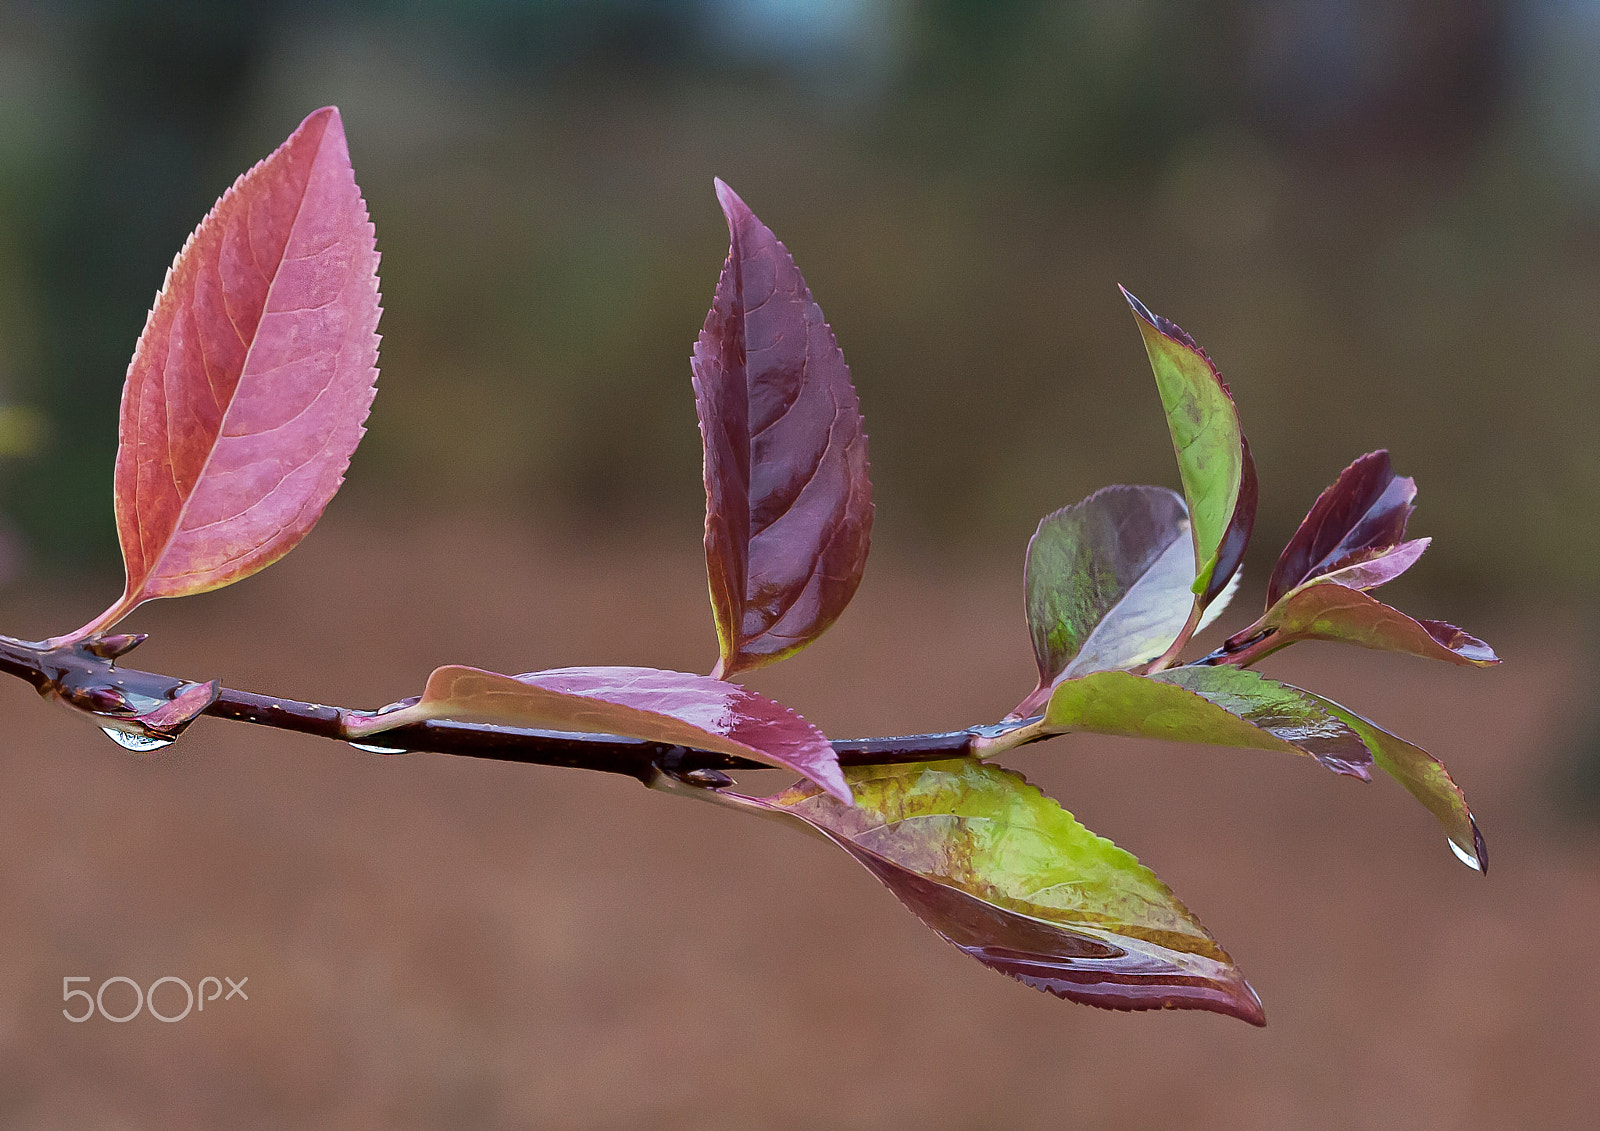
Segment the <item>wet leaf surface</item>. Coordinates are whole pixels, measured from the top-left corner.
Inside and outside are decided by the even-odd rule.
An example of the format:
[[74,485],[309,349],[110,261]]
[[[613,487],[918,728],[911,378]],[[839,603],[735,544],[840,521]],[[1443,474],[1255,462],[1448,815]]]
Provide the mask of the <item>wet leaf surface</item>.
[[554,669],[514,677],[463,666],[446,666],[434,670],[418,703],[379,715],[354,716],[348,729],[352,737],[365,737],[408,724],[430,720],[450,720],[586,733],[611,734],[745,757],[798,772],[839,799],[850,799],[833,749],[826,736],[787,707],[741,687],[706,676],[638,667],[585,667]]
[[1169,1008],[1209,1010],[1264,1025],[1260,1001],[1221,947],[1161,881],[1127,852],[1093,833],[1019,774],[969,758],[917,765],[855,768],[846,771],[856,802],[850,809],[805,782],[768,799],[728,798],[745,807],[797,821],[845,849],[896,895],[913,914],[970,957],[1035,988],[1084,1004],[1123,1010]]
[[1333,771],[1364,778],[1371,760],[1357,734],[1328,713],[1314,696],[1251,672],[1232,668],[1184,667],[1146,677],[1123,672],[1101,672],[1058,683],[1043,714],[1043,729],[1063,733],[1072,731],[1260,749],[1313,757]]
[[1378,587],[1398,577],[1415,564],[1431,543],[1430,537],[1397,544],[1390,548],[1364,551],[1341,559],[1328,572],[1319,574],[1304,584],[1335,583],[1352,589],[1365,590]]
[[1329,713],[1320,698],[1297,687],[1267,678],[1257,672],[1224,666],[1187,666],[1158,673],[1150,678],[1182,687],[1311,755],[1329,770],[1368,780],[1372,755],[1357,732]]
[[1361,736],[1377,765],[1394,778],[1439,820],[1456,856],[1475,870],[1486,873],[1488,865],[1486,844],[1476,824],[1462,791],[1453,780],[1442,762],[1415,745],[1394,735],[1338,703],[1320,696],[1314,696],[1329,711]]
[[716,189],[730,229],[730,250],[692,360],[693,383],[704,448],[704,477],[707,502],[705,542],[708,576],[721,653],[714,675],[724,677],[780,659],[811,642],[839,616],[859,586],[868,551],[873,512],[865,436],[857,397],[842,352],[787,249],[729,187],[718,180]]
[[1400,652],[1467,666],[1489,666],[1500,662],[1491,648],[1482,641],[1445,622],[1415,619],[1357,590],[1327,581],[1314,583],[1292,592],[1245,633],[1270,629],[1283,644],[1304,640],[1317,640],[1349,643],[1378,650]]
[[[1040,678],[1036,687],[1011,714],[1018,718],[1038,713],[1055,681],[1101,670],[1127,670],[1159,657],[1183,632],[1193,605],[1194,566],[1186,508],[1181,497],[1165,488],[1140,486],[1111,486],[1042,520],[1029,546],[1025,570],[1026,609]],[[1196,630],[1202,630],[1226,608],[1239,578],[1239,574],[1208,607]]]
[[1341,472],[1335,483],[1323,491],[1281,554],[1269,580],[1267,603],[1269,608],[1302,582],[1338,568],[1364,551],[1385,550],[1402,542],[1416,492],[1415,481],[1395,474],[1387,450],[1380,450],[1361,456]]

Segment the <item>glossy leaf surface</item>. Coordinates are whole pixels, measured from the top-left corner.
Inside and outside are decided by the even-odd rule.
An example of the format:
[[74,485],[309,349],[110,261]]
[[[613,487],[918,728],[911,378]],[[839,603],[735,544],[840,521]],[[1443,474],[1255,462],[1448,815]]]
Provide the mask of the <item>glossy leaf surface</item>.
[[1457,858],[1479,872],[1486,872],[1488,865],[1487,848],[1463,794],[1442,763],[1422,749],[1394,735],[1338,703],[1319,696],[1314,696],[1331,713],[1358,733],[1371,752],[1377,765],[1395,779],[1438,819]]
[[1345,560],[1366,551],[1387,549],[1401,543],[1416,494],[1415,481],[1395,474],[1387,450],[1380,450],[1361,456],[1343,471],[1333,485],[1323,491],[1281,554],[1269,580],[1267,604],[1270,608],[1291,590],[1308,579],[1338,568]]
[[1085,1004],[1124,1010],[1175,1008],[1208,1010],[1264,1024],[1260,1001],[1220,946],[1160,880],[1128,853],[1086,829],[1057,803],[1013,772],[969,758],[946,762],[848,769],[856,804],[848,809],[805,782],[766,800],[734,798],[746,805],[800,822],[847,850],[928,926],[980,963],[1034,987]]
[[1482,641],[1445,622],[1414,619],[1357,590],[1329,582],[1317,582],[1293,591],[1245,633],[1271,629],[1282,644],[1303,640],[1321,640],[1355,644],[1372,649],[1407,653],[1466,666],[1487,666],[1500,662],[1491,648]]
[[1368,780],[1373,757],[1358,733],[1329,712],[1320,698],[1299,688],[1266,678],[1253,671],[1223,666],[1187,666],[1157,673],[1150,678],[1179,686],[1270,733],[1311,756],[1330,770]]
[[708,317],[695,346],[691,370],[704,449],[708,580],[721,653],[714,675],[725,677],[784,657],[815,639],[838,617],[858,588],[867,556],[873,512],[866,445],[857,398],[842,352],[787,249],[730,188],[718,180],[717,193],[730,227],[730,248]]
[[1100,672],[1058,683],[1043,715],[1043,730],[1059,732],[1079,731],[1118,736],[1243,747],[1310,756],[1336,772],[1365,777],[1370,758],[1356,733],[1326,712],[1312,695],[1241,669],[1185,667],[1146,677],[1123,672]]
[[833,749],[826,736],[786,706],[733,684],[700,675],[633,667],[594,667],[553,669],[514,677],[463,666],[444,666],[433,671],[418,703],[380,715],[352,716],[346,727],[351,737],[362,737],[425,720],[452,720],[574,732],[617,735],[745,757],[799,773],[848,804],[850,796]]
[[373,400],[380,314],[374,232],[353,175],[338,111],[330,107],[311,114],[280,148],[236,181],[197,228],[170,268],[138,343],[124,386],[115,481],[115,512],[126,571],[125,594],[75,638],[105,629],[145,600],[204,592],[246,577],[283,556],[310,530],[339,486]]
[[203,684],[189,683],[171,699],[160,706],[137,717],[137,721],[153,732],[169,735],[179,734],[217,699],[221,688],[220,680],[214,679]]
[[[1043,518],[1029,545],[1025,569],[1026,608],[1040,680],[1012,715],[1022,718],[1040,711],[1054,682],[1095,671],[1130,669],[1159,657],[1185,629],[1193,604],[1194,563],[1186,508],[1181,497],[1164,487],[1113,486]],[[1225,609],[1232,591],[1230,586],[1207,608],[1200,630]]]
[[1229,581],[1240,562],[1251,533],[1258,500],[1258,487],[1254,465],[1230,394],[1214,365],[1189,335],[1171,321],[1154,314],[1124,288],[1123,293],[1133,308],[1150,360],[1171,434],[1192,522],[1196,573],[1194,587],[1200,609],[1209,604]]
[[1334,583],[1353,589],[1365,590],[1378,587],[1400,576],[1417,562],[1431,543],[1430,537],[1400,543],[1387,549],[1364,551],[1339,560],[1335,568],[1315,576],[1304,584]]

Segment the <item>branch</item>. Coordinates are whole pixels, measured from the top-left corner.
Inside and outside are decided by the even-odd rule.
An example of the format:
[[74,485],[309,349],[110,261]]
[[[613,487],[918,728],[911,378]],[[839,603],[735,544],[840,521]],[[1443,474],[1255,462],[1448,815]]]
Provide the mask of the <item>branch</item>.
[[[369,712],[286,699],[117,666],[116,659],[143,641],[144,636],[116,635],[51,647],[0,636],[0,670],[29,682],[41,694],[94,717],[103,727],[159,739],[175,739],[197,716],[205,715],[354,743],[347,726],[349,716]],[[764,763],[725,754],[622,737],[437,720],[398,727],[367,739],[358,748],[377,753],[436,753],[618,773],[652,785],[663,773],[699,784],[719,784],[720,771],[771,768]],[[1016,724],[997,724],[941,733],[841,740],[832,743],[842,766],[931,761],[977,753],[980,743],[1012,728]]]

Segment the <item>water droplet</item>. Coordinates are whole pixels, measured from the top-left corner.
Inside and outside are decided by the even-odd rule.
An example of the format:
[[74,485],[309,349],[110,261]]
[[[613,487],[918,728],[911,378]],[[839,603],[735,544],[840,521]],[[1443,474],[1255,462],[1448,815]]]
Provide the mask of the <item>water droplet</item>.
[[348,743],[354,749],[376,754],[397,754],[408,753],[402,748],[391,747],[353,742]]
[[1463,849],[1452,840],[1447,838],[1447,842],[1451,850],[1460,861],[1475,871],[1482,870],[1476,855]]
[[131,751],[141,753],[150,752],[171,745],[175,740],[174,738],[132,733],[112,727],[102,727],[102,731],[120,746]]

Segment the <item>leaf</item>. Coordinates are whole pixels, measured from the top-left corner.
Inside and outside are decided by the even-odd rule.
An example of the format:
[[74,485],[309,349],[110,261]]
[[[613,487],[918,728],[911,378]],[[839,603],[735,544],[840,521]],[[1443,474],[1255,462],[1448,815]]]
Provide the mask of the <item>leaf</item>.
[[710,592],[721,652],[714,676],[725,677],[783,658],[814,640],[839,616],[859,586],[868,551],[873,512],[865,436],[856,395],[841,350],[788,251],[720,179],[715,186],[730,228],[730,251],[691,364],[703,446],[707,504],[705,541]]
[[220,680],[215,679],[203,684],[188,683],[172,698],[160,706],[137,717],[137,721],[153,732],[175,736],[180,733],[219,698],[221,687]]
[[[1043,518],[1029,545],[1025,569],[1026,608],[1040,679],[1035,689],[1012,714],[1023,718],[1040,710],[1054,682],[1099,670],[1129,669],[1159,657],[1183,632],[1193,605],[1194,563],[1186,507],[1181,497],[1164,487],[1113,486]],[[1207,608],[1200,629],[1225,608],[1230,592],[1226,591]]]
[[848,809],[805,782],[766,800],[723,795],[740,806],[799,822],[842,847],[894,893],[913,914],[967,955],[1034,988],[1077,1002],[1124,1011],[1163,1008],[1208,1010],[1264,1025],[1261,1002],[1223,949],[1161,881],[1130,854],[1085,829],[1073,816],[1016,773],[968,758],[936,763],[854,768],[845,771],[857,803]]
[[1186,666],[1157,673],[1150,678],[1177,685],[1268,732],[1315,758],[1318,762],[1333,771],[1369,781],[1372,755],[1357,732],[1330,714],[1317,696],[1291,685],[1269,679],[1253,671],[1221,666]]
[[1302,585],[1332,583],[1359,590],[1375,588],[1393,580],[1414,565],[1431,543],[1431,537],[1404,542],[1387,549],[1364,551],[1339,560],[1335,568],[1312,577]]
[[1257,673],[1235,668],[1188,666],[1143,677],[1124,672],[1098,672],[1057,684],[1047,704],[1040,729],[1046,733],[1082,732],[1251,748],[1311,756],[1332,771],[1366,779],[1371,758],[1356,732],[1323,709],[1316,697],[1299,689],[1264,678]]
[[129,368],[124,388],[115,476],[115,512],[126,572],[125,592],[105,613],[63,641],[103,631],[145,600],[204,592],[248,576],[282,557],[308,533],[339,486],[373,400],[380,314],[374,230],[355,182],[338,111],[330,106],[311,114],[278,150],[238,179],[207,215],[176,258],[151,310]]
[[1269,608],[1302,582],[1330,571],[1364,551],[1385,550],[1401,542],[1416,493],[1415,481],[1394,474],[1387,450],[1378,450],[1358,458],[1341,473],[1333,485],[1323,491],[1281,554],[1269,580],[1267,602]]
[[430,719],[622,736],[749,758],[800,773],[848,805],[850,797],[831,744],[823,734],[789,708],[739,686],[701,675],[632,667],[562,668],[513,677],[464,666],[443,666],[433,672],[418,703],[378,715],[351,715],[345,724],[348,736],[355,739]]
[[1254,625],[1234,639],[1239,640],[1266,630],[1275,632],[1274,641],[1282,646],[1299,640],[1318,640],[1350,643],[1377,650],[1407,653],[1466,666],[1490,666],[1500,661],[1491,648],[1482,641],[1445,622],[1414,619],[1357,590],[1325,580],[1301,586],[1275,605]]
[[1200,610],[1209,604],[1230,580],[1241,560],[1253,526],[1258,497],[1256,473],[1231,395],[1208,357],[1179,326],[1152,313],[1125,288],[1121,291],[1135,312],[1153,370],[1172,437],[1193,526],[1196,574],[1193,587]]
[[1442,763],[1420,748],[1396,736],[1332,700],[1312,695],[1331,713],[1358,733],[1372,754],[1377,765],[1394,778],[1440,821],[1452,851],[1462,862],[1482,873],[1487,873],[1488,861],[1486,845],[1463,794]]

